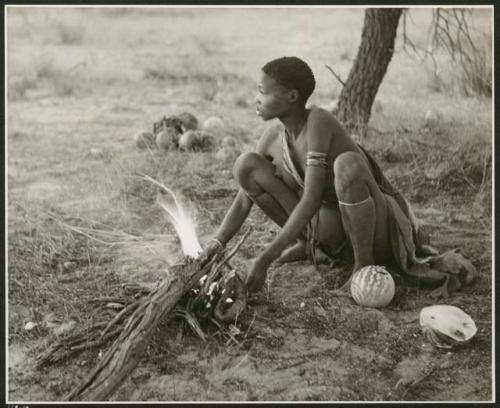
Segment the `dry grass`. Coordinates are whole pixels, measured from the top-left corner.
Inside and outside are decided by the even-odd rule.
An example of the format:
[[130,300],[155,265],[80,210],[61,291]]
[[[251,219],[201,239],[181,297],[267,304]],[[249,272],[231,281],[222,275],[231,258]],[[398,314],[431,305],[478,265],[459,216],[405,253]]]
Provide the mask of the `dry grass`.
[[91,91],[91,87],[98,82],[86,73],[85,67],[85,63],[77,63],[72,66],[61,65],[49,54],[39,54],[31,62],[29,66],[23,67],[21,71],[18,71],[14,68],[10,70],[14,73],[9,77],[8,86],[8,99],[12,101],[46,97],[50,95],[57,97],[64,97],[88,95]]
[[[56,314],[60,322],[74,320],[79,323],[88,321],[91,316],[84,304],[85,300],[93,292],[110,293],[110,285],[117,282],[113,275],[104,273],[104,265],[111,261],[111,257],[88,240],[80,235],[57,226],[49,219],[34,219],[26,213],[25,218],[26,223],[24,229],[17,228],[11,235],[9,241],[9,304],[15,308],[10,311],[17,314],[16,304],[30,311],[19,320],[10,313],[9,325],[9,341],[18,341],[28,334],[22,328],[29,320],[40,324],[40,330],[35,330],[35,338],[47,335],[47,329],[42,323],[47,316],[52,313]],[[75,282],[79,282],[77,289],[73,286]]]
[[491,35],[490,38],[484,37],[476,49],[469,51],[463,61],[454,61],[450,64],[448,58],[439,58],[437,69],[429,65],[425,67],[428,72],[429,78],[427,85],[432,92],[445,93],[452,96],[455,95],[464,97],[481,96],[491,97],[492,87],[492,78]]

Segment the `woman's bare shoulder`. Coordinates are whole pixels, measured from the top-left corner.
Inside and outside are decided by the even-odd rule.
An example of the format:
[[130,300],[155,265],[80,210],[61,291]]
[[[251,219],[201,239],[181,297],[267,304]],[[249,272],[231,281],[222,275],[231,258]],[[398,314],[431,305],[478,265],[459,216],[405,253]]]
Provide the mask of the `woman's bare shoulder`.
[[321,129],[325,132],[327,132],[335,139],[343,139],[349,136],[345,129],[335,116],[334,114],[322,108],[314,107],[310,112],[308,119],[308,125],[310,124],[314,127]]
[[341,126],[335,116],[330,112],[324,109],[319,107],[314,106],[310,108],[310,113],[308,117],[308,121],[315,122],[319,122],[335,127]]

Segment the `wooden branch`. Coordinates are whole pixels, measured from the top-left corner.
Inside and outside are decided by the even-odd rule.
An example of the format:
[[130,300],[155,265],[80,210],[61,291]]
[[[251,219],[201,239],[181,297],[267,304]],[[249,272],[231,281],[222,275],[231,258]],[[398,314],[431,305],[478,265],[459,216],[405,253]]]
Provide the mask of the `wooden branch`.
[[342,85],[343,86],[345,86],[345,83],[340,77],[329,65],[325,64],[325,66],[333,75]]
[[100,322],[85,330],[82,330],[75,334],[62,339],[58,342],[50,346],[50,348],[37,356],[36,361],[36,366],[41,367],[46,365],[53,364],[66,359],[78,353],[83,350],[98,347],[117,337],[121,330],[119,328],[102,336],[99,334],[102,328],[106,326],[106,322]]
[[237,252],[247,237],[251,232],[253,228],[249,228],[247,231],[238,242],[235,246],[224,258],[219,264],[214,265],[214,266],[208,275],[203,285],[202,291],[208,294],[210,285],[219,278],[221,274],[221,270],[223,266],[227,266],[231,268],[229,262],[232,258]]
[[101,337],[104,337],[106,333],[108,333],[112,326],[119,322],[124,316],[133,310],[137,308],[140,304],[142,299],[139,299],[120,311],[108,324],[101,334]]
[[196,261],[187,264],[175,265],[170,269],[171,275],[163,281],[159,287],[151,292],[144,298],[144,302],[138,307],[129,319],[124,329],[108,351],[84,381],[72,390],[66,397],[66,401],[104,401],[118,388],[139,362],[147,347],[149,341],[162,317],[173,310],[179,300],[212,266],[214,258],[203,267]]

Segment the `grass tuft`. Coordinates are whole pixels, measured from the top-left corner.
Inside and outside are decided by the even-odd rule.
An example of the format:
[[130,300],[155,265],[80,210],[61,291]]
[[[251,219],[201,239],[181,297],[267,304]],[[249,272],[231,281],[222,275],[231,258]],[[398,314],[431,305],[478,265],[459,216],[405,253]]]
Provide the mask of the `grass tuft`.
[[59,97],[67,97],[71,96],[82,95],[90,91],[89,85],[93,80],[90,75],[80,69],[81,64],[68,68],[58,65],[50,55],[42,55],[35,59],[32,65],[26,68],[9,78],[8,83],[8,96],[9,100],[13,101],[26,99],[30,97],[30,92],[34,93],[39,92]]

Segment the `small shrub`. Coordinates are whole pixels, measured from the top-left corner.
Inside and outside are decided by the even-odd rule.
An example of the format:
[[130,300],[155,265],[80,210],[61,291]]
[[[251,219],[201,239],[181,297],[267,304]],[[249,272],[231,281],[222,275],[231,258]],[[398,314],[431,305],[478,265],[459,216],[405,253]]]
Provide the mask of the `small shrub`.
[[459,66],[459,78],[462,92],[467,96],[476,95],[491,97],[492,91],[492,71],[491,56],[485,46],[481,48],[477,48],[473,51],[469,53],[464,57]]
[[51,58],[44,55],[42,58],[35,59],[33,63],[22,72],[16,75],[9,75],[8,84],[8,99],[13,101],[23,99],[26,97],[27,91],[38,88],[41,81],[54,79],[59,77],[59,73],[56,69]]
[[[437,92],[446,91],[450,93],[457,91],[467,96],[477,95],[491,97],[492,87],[491,34],[486,30],[475,26],[473,20],[473,10],[465,9],[446,9],[438,8],[433,11],[432,36],[432,45],[431,50],[426,52],[424,58],[431,54],[434,72],[429,84],[430,88]],[[439,55],[441,49],[450,59],[443,64]],[[448,69],[443,67],[451,61],[451,65]]]
[[63,97],[71,96],[77,94],[81,89],[81,82],[76,80],[71,74],[67,72],[63,72],[57,79],[52,81],[53,91],[56,96]]
[[238,107],[242,108],[246,108],[250,105],[249,104],[247,100],[246,97],[242,96],[239,96],[235,98],[235,105]]
[[[450,73],[444,75],[435,71],[429,74],[429,78],[427,83],[427,87],[432,91],[436,93],[440,93],[453,94],[453,85],[452,80],[449,79],[454,76]],[[448,80],[444,79],[448,77]]]
[[50,80],[60,75],[59,69],[55,65],[52,58],[47,57],[43,57],[39,59],[39,60],[35,62],[34,67],[37,79],[41,80],[45,79]]
[[455,160],[460,164],[459,169],[466,181],[479,189],[483,187],[487,181],[491,172],[492,157],[491,144],[484,140],[467,140],[456,147],[453,151]]
[[476,53],[464,56],[462,60],[453,62],[447,69],[443,69],[430,73],[427,85],[430,90],[437,93],[444,93],[449,95],[460,94],[470,97],[475,95],[491,97],[492,91],[492,71],[491,60],[489,59],[485,50],[482,51],[476,50]]
[[85,35],[85,29],[82,25],[71,24],[60,22],[56,24],[56,29],[60,43],[68,45],[78,45],[82,43]]
[[158,65],[156,66],[149,66],[144,68],[143,78],[149,80],[157,80],[162,81],[170,79],[174,79],[175,77],[166,67],[162,67]]
[[26,74],[27,75],[22,75],[11,78],[8,82],[8,100],[12,101],[24,99],[28,90],[36,88],[36,84],[37,82],[36,77]]
[[78,94],[86,89],[87,79],[78,75],[77,71],[66,70],[55,65],[51,59],[45,58],[34,62],[29,71],[8,78],[8,100],[13,101],[25,99],[29,90],[42,89],[46,89],[55,96],[63,97]]
[[29,88],[45,87],[56,96],[63,97],[74,95],[86,88],[86,79],[79,76],[79,71],[68,69],[64,69],[56,65],[53,59],[44,55],[43,57],[34,62],[32,69],[34,80],[26,85],[31,85]]
[[483,218],[491,222],[492,212],[492,186],[491,173],[488,173],[484,182],[478,192],[474,197],[472,201],[472,210],[476,217]]

